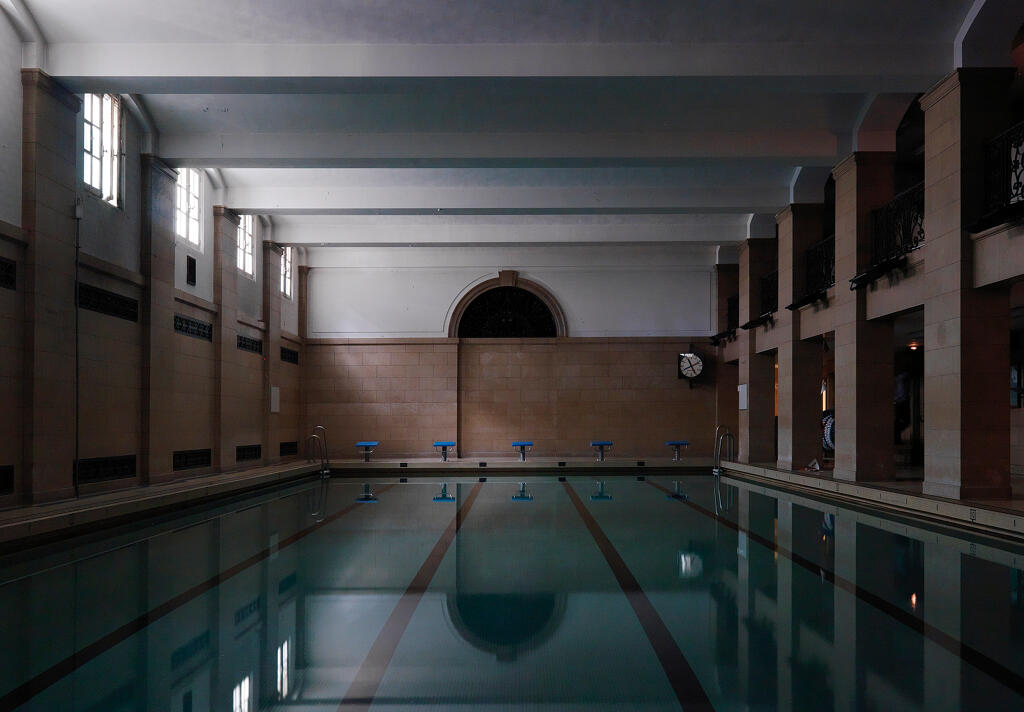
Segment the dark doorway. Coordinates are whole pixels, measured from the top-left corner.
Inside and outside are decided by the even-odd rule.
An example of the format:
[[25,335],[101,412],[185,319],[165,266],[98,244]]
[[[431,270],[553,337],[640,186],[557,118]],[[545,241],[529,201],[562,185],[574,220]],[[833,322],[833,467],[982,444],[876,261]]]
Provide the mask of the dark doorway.
[[555,337],[557,333],[555,320],[548,306],[535,294],[519,287],[497,287],[483,292],[467,306],[459,321],[458,338],[532,338]]

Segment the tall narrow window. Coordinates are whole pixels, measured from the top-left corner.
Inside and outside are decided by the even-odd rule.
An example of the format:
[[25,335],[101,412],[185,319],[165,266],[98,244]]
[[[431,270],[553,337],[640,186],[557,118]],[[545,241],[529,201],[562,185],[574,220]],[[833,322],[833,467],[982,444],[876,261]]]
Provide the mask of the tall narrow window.
[[182,168],[178,174],[176,193],[176,218],[175,222],[177,235],[195,247],[201,249],[200,216],[200,205],[201,177],[197,170],[189,168]]
[[251,276],[254,274],[253,258],[253,215],[242,215],[238,226],[237,237],[237,265],[238,269]]
[[286,638],[277,649],[277,691],[279,698],[283,699],[288,696],[289,688],[289,642]]
[[252,712],[252,701],[251,676],[247,675],[233,688],[233,712]]
[[286,298],[291,298],[292,294],[292,246],[285,246],[281,262],[281,292]]
[[122,124],[120,98],[111,94],[85,94],[83,100],[84,129],[83,134],[83,178],[85,183],[94,190],[107,202],[115,206],[120,206],[120,191],[121,125]]

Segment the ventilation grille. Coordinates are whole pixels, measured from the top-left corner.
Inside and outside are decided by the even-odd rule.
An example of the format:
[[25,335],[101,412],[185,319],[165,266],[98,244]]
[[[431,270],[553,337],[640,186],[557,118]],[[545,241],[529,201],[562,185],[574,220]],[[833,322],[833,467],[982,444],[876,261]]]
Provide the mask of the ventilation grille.
[[251,445],[236,446],[236,461],[258,460],[262,457],[261,449],[262,449],[260,444]]
[[279,454],[281,457],[295,455],[298,453],[298,445],[297,441],[292,441],[288,442],[280,442]]
[[236,344],[238,349],[249,352],[258,354],[262,354],[263,350],[263,344],[262,340],[248,337],[241,335],[237,335],[237,339]]
[[135,455],[118,456],[81,459],[78,463],[78,479],[80,483],[91,483],[137,476],[137,459]]
[[197,450],[189,450],[175,451],[173,454],[173,462],[172,466],[174,471],[206,467],[211,466],[212,458],[212,451],[209,449],[199,449]]
[[179,314],[174,314],[174,330],[179,333],[195,338],[213,342],[213,324]]
[[7,465],[5,466],[0,466],[0,494],[11,494],[14,490],[14,465]]
[[234,611],[234,621],[235,625],[240,625],[253,615],[258,613],[260,610],[262,596],[257,596],[257,597]]
[[299,355],[298,351],[285,347],[281,347],[280,357],[282,361],[298,365],[299,360]]
[[87,284],[79,284],[79,304],[80,308],[138,323],[139,313],[139,301],[134,299]]
[[13,290],[16,289],[16,269],[17,265],[15,261],[4,258],[0,258],[0,288],[4,288]]
[[197,654],[210,648],[211,636],[209,629],[203,633],[194,637],[181,646],[172,651],[171,656],[171,668],[174,669],[179,667]]

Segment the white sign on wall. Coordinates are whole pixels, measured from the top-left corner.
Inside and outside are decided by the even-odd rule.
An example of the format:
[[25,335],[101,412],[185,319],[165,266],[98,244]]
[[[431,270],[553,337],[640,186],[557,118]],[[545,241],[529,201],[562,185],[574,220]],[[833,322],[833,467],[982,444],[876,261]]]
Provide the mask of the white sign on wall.
[[738,410],[748,410],[748,395],[747,384],[740,384],[737,386],[738,394]]

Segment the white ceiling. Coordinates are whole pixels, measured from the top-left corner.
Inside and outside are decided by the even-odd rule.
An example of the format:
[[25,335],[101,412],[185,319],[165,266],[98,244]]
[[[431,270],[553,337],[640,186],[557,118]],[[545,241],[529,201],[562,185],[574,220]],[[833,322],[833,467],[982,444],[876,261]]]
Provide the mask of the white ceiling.
[[[687,242],[722,244],[745,239],[751,215],[771,215],[796,196],[813,198],[824,174],[855,147],[885,149],[907,104],[953,68],[953,57],[969,41],[988,48],[1011,24],[1020,0],[751,0],[747,2],[636,0],[305,0],[23,0],[45,41],[44,68],[76,91],[111,91],[134,96],[154,127],[158,153],[172,165],[207,167],[227,186],[217,197],[239,211],[273,215],[275,240],[312,244],[498,244],[528,242]],[[0,0],[0,6],[12,13],[22,0]],[[975,19],[989,34],[967,33]]]

